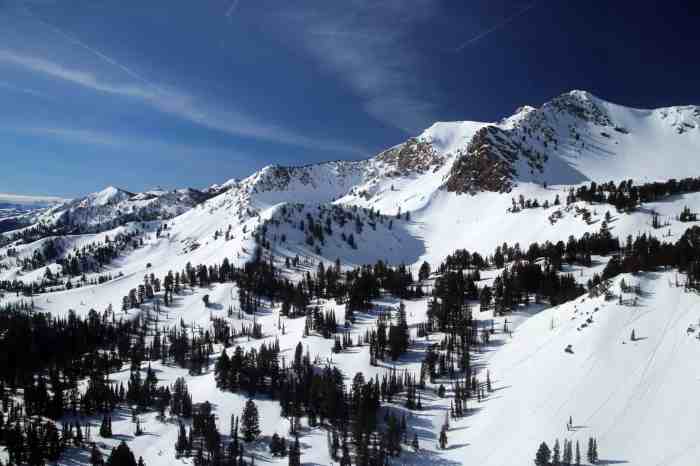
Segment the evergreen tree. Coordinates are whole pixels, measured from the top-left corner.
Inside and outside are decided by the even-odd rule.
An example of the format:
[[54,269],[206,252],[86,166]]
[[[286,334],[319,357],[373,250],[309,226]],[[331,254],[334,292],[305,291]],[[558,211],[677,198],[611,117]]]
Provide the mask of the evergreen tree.
[[596,451],[595,442],[594,440],[591,436],[588,441],[587,458],[588,462],[592,464],[596,464]]
[[301,466],[300,457],[300,448],[298,436],[296,436],[293,444],[290,449],[289,453],[289,457],[288,466]]
[[558,466],[560,465],[561,455],[561,451],[559,441],[560,440],[556,439],[552,448],[552,463],[554,466]]
[[580,444],[578,440],[576,441],[575,458],[575,464],[576,466],[580,466],[581,464],[581,457]]
[[113,448],[107,461],[106,466],[138,466],[136,461],[133,453],[128,446],[123,440],[116,448]]
[[430,266],[427,261],[424,261],[420,267],[418,277],[420,281],[423,281],[428,279],[431,271]]
[[109,438],[112,436],[111,421],[111,416],[105,415],[104,415],[101,423],[99,431],[99,435],[104,438]]
[[545,442],[542,442],[539,447],[534,461],[536,466],[545,466],[549,465],[551,456],[551,452],[549,448]]
[[444,425],[440,432],[439,441],[439,447],[442,449],[446,449],[447,445],[447,430],[445,426]]
[[593,459],[592,463],[595,464],[597,463],[599,457],[598,456],[597,443],[597,439],[594,438],[593,441]]
[[181,421],[179,424],[179,429],[178,438],[175,445],[176,457],[177,459],[184,454],[186,450],[188,445],[188,441],[186,432],[184,424]]
[[564,442],[564,446],[562,458],[562,464],[565,466],[571,466],[573,459],[572,444],[570,440],[565,440]]
[[99,449],[97,447],[95,443],[92,444],[90,459],[90,464],[93,466],[102,466],[104,463],[103,456]]
[[249,399],[246,403],[242,416],[241,422],[242,424],[242,432],[246,442],[250,442],[256,439],[261,433],[259,425],[259,415],[257,407],[253,400]]

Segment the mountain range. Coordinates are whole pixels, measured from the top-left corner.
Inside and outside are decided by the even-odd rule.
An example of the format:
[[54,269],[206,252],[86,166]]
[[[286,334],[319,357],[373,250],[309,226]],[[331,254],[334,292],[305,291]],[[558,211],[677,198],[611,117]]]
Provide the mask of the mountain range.
[[[447,333],[426,331],[435,297],[400,298],[384,290],[358,319],[337,327],[337,333],[362,341],[387,317],[391,322],[405,305],[411,343],[407,352],[395,361],[373,362],[368,344],[336,350],[334,339],[309,332],[309,318],[291,318],[276,299],[262,299],[253,317],[234,312],[243,301],[240,283],[213,283],[206,287],[187,286],[168,302],[157,290],[153,301],[130,307],[128,297],[155,278],[181,271],[183,277],[198,266],[245,268],[266,263],[279,275],[301,290],[319,269],[346,272],[350,282],[353,269],[382,270],[377,262],[417,274],[424,266],[433,272],[413,284],[430,292],[440,283],[447,258],[465,249],[486,259],[490,267],[461,269],[479,289],[496,288],[518,261],[499,263],[495,256],[512,250],[540,267],[551,259],[541,256],[539,246],[556,244],[560,252],[613,234],[629,252],[635,239],[656,235],[675,245],[692,227],[700,225],[694,213],[700,209],[700,152],[700,106],[678,106],[647,110],[610,103],[585,91],[573,90],[537,107],[524,106],[498,122],[439,122],[399,144],[365,160],[341,160],[301,166],[268,165],[249,176],[198,189],[154,190],[136,193],[113,186],[77,199],[6,209],[0,220],[0,285],[0,306],[32,299],[33,309],[59,316],[88,316],[91,309],[140,322],[155,318],[158,324],[213,332],[218,318],[245,328],[261,325],[261,340],[242,334],[233,339],[247,350],[277,341],[289,366],[299,343],[319,372],[332,365],[342,371],[346,388],[360,370],[368,380],[406,371],[402,377],[421,373],[427,354],[445,349]],[[583,290],[576,298],[558,304],[528,297],[507,314],[470,300],[479,337],[486,342],[474,357],[474,378],[490,384],[488,397],[468,400],[471,415],[449,417],[456,404],[454,378],[431,379],[422,390],[424,409],[416,411],[395,400],[381,400],[383,412],[403,414],[422,449],[402,454],[400,464],[531,464],[540,441],[600,439],[601,464],[690,465],[697,461],[700,405],[694,399],[700,343],[693,337],[700,321],[700,298],[680,286],[678,272],[667,268],[636,274],[621,273],[601,283],[602,274],[622,251],[563,262],[560,272]],[[198,373],[153,360],[148,363],[168,385],[181,376],[198,402],[211,401],[222,432],[229,432],[231,412],[240,412],[250,396],[218,389],[213,369]],[[149,465],[171,464],[179,426],[144,412],[143,423],[150,436],[131,436],[131,415],[115,420],[114,428]],[[305,418],[301,437],[303,463],[329,464],[326,427]],[[286,434],[289,423],[275,399],[251,395],[259,405],[263,435]],[[308,307],[347,316],[347,301],[316,296]],[[265,461],[285,463],[255,443],[249,447]],[[128,367],[110,374],[114,381],[127,383],[131,376]],[[447,417],[450,448],[437,447]],[[644,196],[627,205],[615,196]],[[105,446],[116,446],[116,439],[101,439]],[[216,342],[215,354],[228,351]]]

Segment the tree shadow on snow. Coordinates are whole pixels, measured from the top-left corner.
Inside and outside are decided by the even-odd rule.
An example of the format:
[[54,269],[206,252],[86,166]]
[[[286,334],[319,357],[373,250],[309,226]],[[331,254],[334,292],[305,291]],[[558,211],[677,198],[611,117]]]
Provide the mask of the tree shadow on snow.
[[[407,465],[418,465],[422,466],[428,464],[438,466],[454,466],[461,465],[461,463],[446,459],[437,452],[426,450],[420,450],[417,452],[407,450],[402,453],[396,464]],[[459,448],[467,445],[456,445],[454,448]],[[452,448],[448,445],[448,450]]]

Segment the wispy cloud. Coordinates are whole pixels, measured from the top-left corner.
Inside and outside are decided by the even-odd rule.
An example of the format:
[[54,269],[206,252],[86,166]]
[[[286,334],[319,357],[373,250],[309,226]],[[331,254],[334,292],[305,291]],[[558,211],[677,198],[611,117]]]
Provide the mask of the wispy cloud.
[[240,0],[233,0],[226,12],[225,16],[230,18],[235,12],[235,11],[238,7]]
[[424,77],[421,59],[410,43],[413,33],[435,14],[436,4],[433,0],[414,1],[408,7],[406,2],[398,0],[385,0],[380,2],[365,0],[355,0],[343,3],[325,1],[316,9],[301,9],[295,4],[292,9],[281,12],[277,19],[286,29],[290,37],[301,36],[301,45],[324,67],[340,79],[363,100],[366,112],[381,122],[409,133],[415,133],[434,120],[434,104],[437,92]]
[[25,94],[44,99],[50,98],[45,94],[37,90],[26,87],[16,85],[6,81],[0,81],[0,89],[4,89],[13,92]]
[[194,156],[202,155],[224,157],[229,160],[243,159],[235,150],[211,146],[180,143],[161,139],[133,136],[133,134],[121,134],[99,130],[70,127],[50,126],[26,126],[4,127],[0,130],[13,133],[53,138],[68,142],[102,147],[110,149],[117,149],[138,152],[148,152],[157,151],[180,156]]
[[46,136],[67,141],[79,143],[117,148],[118,147],[123,147],[129,138],[125,137],[121,138],[109,133],[91,130],[71,128],[65,128],[49,126],[28,126],[26,127],[16,127],[4,128],[4,130],[22,134],[28,134],[36,136]]
[[318,150],[357,155],[363,155],[367,152],[361,147],[346,143],[307,136],[276,124],[263,121],[249,114],[221,108],[178,90],[157,86],[132,70],[100,52],[83,44],[82,47],[107,63],[123,71],[130,77],[132,82],[128,83],[112,80],[107,80],[92,71],[79,68],[74,65],[69,66],[43,57],[39,57],[6,49],[0,49],[0,63],[5,63],[98,92],[135,99],[161,112],[181,118],[203,127],[234,136],[253,138],[283,144]]
[[70,43],[96,56],[103,61],[115,67],[116,67],[129,76],[143,83],[147,84],[151,87],[157,89],[157,86],[152,82],[148,80],[141,75],[130,68],[118,62],[95,48],[90,46],[73,35],[33,14],[30,8],[25,4],[27,14],[34,20],[52,31]]
[[152,99],[155,95],[138,85],[126,85],[114,84],[98,79],[96,75],[90,72],[71,68],[47,59],[14,52],[10,50],[0,50],[0,62],[8,63],[20,67],[58,79],[65,81],[98,91],[143,99]]
[[459,45],[454,51],[462,51],[467,47],[481,40],[491,34],[502,29],[509,24],[535,7],[537,2],[533,2],[511,15],[506,17],[493,26],[472,37]]

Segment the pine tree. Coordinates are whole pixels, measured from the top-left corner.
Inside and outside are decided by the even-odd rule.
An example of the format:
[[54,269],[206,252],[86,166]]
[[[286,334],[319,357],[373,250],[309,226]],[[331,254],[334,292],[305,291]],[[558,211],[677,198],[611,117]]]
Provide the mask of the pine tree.
[[107,466],[137,466],[137,463],[133,454],[133,453],[123,440],[116,448],[113,448],[111,453],[107,461]]
[[587,458],[588,462],[592,464],[595,464],[595,457],[596,459],[595,452],[594,440],[591,436],[588,441]]
[[76,446],[80,446],[82,444],[83,440],[83,436],[81,426],[78,420],[75,424],[76,434],[74,438],[74,442]]
[[179,429],[178,438],[175,445],[176,457],[177,459],[184,454],[186,450],[188,445],[188,441],[186,432],[184,424],[181,421],[179,424]]
[[564,443],[564,447],[562,459],[562,464],[566,466],[571,466],[573,459],[572,445],[570,440],[565,440]]
[[[298,436],[296,436],[293,444],[290,449],[289,453],[289,457],[288,466],[301,466],[300,457],[300,448]],[[345,456],[345,449],[344,450],[344,458]]]
[[102,466],[104,463],[103,456],[99,449],[97,447],[95,443],[92,444],[90,459],[90,464],[93,466]]
[[412,447],[414,451],[414,452],[418,452],[420,448],[419,446],[419,442],[418,438],[417,433],[414,433],[414,435],[412,443]]
[[594,438],[593,441],[593,459],[592,464],[596,464],[598,460],[597,440],[597,439]]
[[443,424],[443,428],[441,430],[439,438],[439,445],[440,449],[446,449],[448,440],[447,439],[447,430],[445,426]]
[[430,266],[427,261],[424,261],[420,267],[418,277],[420,281],[423,281],[428,279],[430,275]]
[[576,441],[575,460],[575,464],[576,466],[580,466],[581,464],[581,458],[580,445],[578,440]]
[[215,366],[215,377],[217,388],[224,390],[229,388],[228,382],[230,377],[229,376],[230,366],[231,366],[229,358],[225,349],[224,349],[221,354]]
[[551,452],[549,448],[546,443],[547,442],[542,442],[539,447],[534,461],[536,466],[548,466],[550,461],[551,456]]
[[342,456],[340,462],[340,466],[352,466],[349,450],[349,448],[345,439],[342,446]]
[[104,438],[109,438],[112,436],[111,425],[111,417],[107,415],[104,415],[101,423],[99,431],[99,435]]
[[241,423],[242,421],[242,432],[246,442],[250,442],[256,439],[260,434],[259,419],[259,415],[257,407],[253,400],[249,399],[246,403],[242,416]]
[[141,427],[141,425],[140,418],[136,417],[136,420],[135,425],[136,423],[135,430],[135,436],[139,436],[143,435],[143,431]]
[[557,466],[560,464],[561,456],[561,451],[559,441],[560,440],[556,439],[552,449],[552,461],[553,465]]

